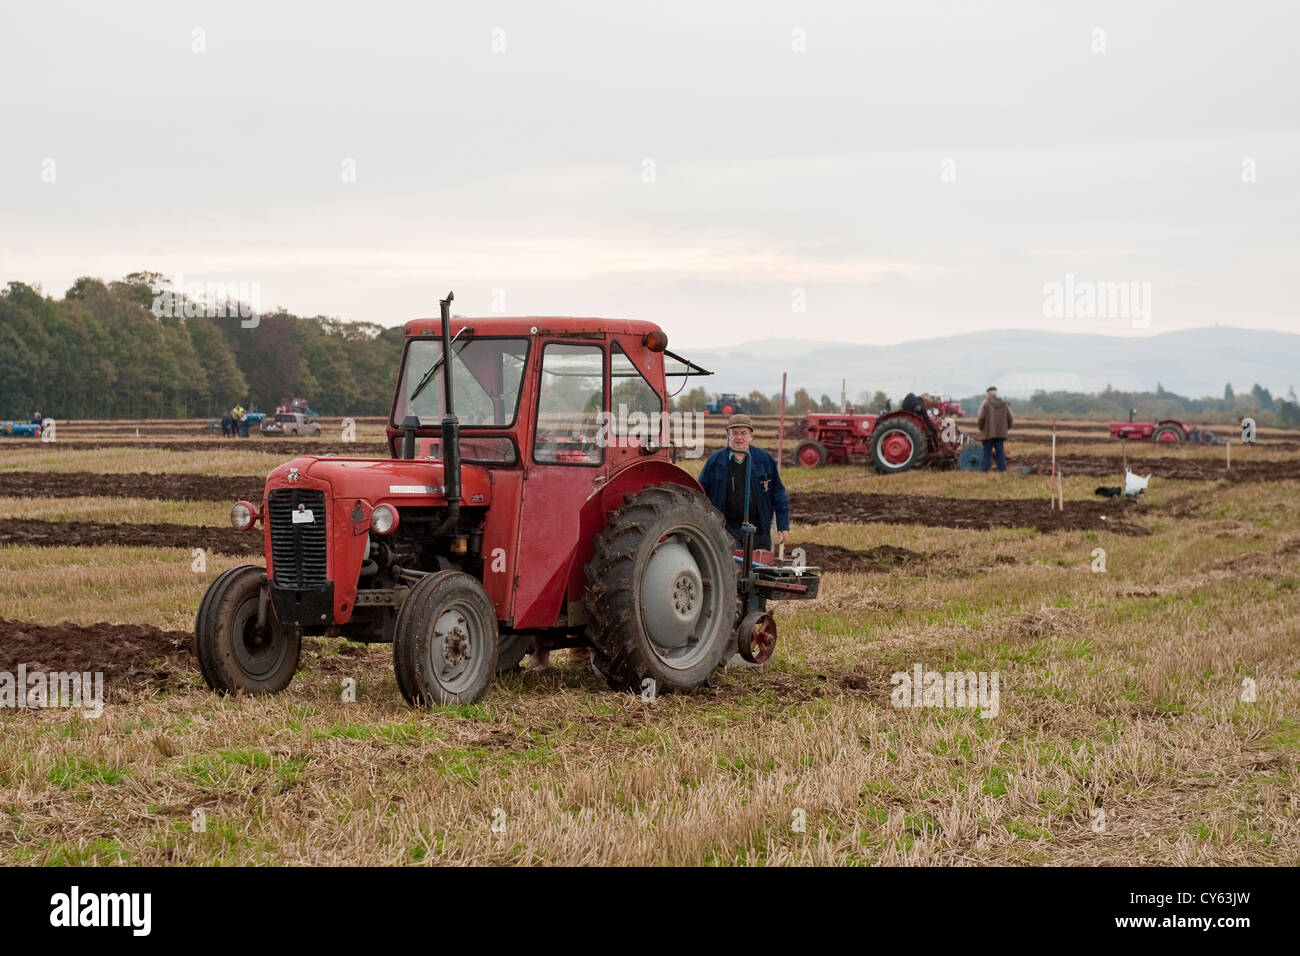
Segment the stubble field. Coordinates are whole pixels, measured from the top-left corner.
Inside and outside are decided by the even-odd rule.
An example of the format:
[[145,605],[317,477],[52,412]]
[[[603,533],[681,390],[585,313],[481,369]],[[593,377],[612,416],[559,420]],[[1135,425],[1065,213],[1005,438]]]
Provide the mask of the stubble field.
[[[780,643],[769,666],[719,671],[709,688],[650,701],[611,692],[587,666],[555,653],[552,670],[507,674],[474,706],[412,712],[392,677],[390,647],[308,638],[291,688],[274,698],[218,698],[203,685],[187,643],[205,587],[225,567],[260,562],[260,535],[237,535],[227,524],[230,501],[259,497],[265,473],[302,451],[382,454],[382,426],[362,421],[355,444],[341,444],[335,422],[320,440],[224,439],[199,433],[196,423],[60,423],[57,443],[5,439],[0,456],[0,669],[103,671],[107,703],[97,720],[72,709],[0,709],[0,861],[10,864],[562,863],[567,864],[1295,864],[1300,861],[1300,514],[1300,441],[1263,429],[1259,445],[1203,448],[1111,444],[1101,423],[1064,423],[1057,434],[1066,509],[1049,511],[1046,472],[1050,424],[1020,422],[1007,448],[1030,475],[926,472],[880,477],[863,465],[782,472],[793,501],[793,543],[827,571],[819,601],[779,604]],[[922,670],[997,673],[1001,690],[996,717],[969,707],[893,707],[891,675]],[[1103,501],[1092,489],[1119,483],[1122,463],[1155,477],[1140,502]],[[775,451],[775,424],[763,421],[757,443]],[[341,699],[346,679],[356,680],[356,702]]]

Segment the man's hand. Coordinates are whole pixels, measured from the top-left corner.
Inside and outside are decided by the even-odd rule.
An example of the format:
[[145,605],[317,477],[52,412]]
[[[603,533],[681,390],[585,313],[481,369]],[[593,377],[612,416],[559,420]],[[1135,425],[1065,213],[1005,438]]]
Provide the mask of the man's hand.
[[784,544],[788,541],[789,535],[789,530],[778,530],[777,535],[778,543]]

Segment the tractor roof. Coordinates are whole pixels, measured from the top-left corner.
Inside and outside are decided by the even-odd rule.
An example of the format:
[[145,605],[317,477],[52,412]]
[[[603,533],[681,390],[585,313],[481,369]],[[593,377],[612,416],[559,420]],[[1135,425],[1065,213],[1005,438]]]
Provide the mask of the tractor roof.
[[[520,317],[468,317],[452,316],[451,331],[454,335],[461,327],[470,326],[478,334],[488,335],[533,334],[562,333],[604,332],[628,334],[641,334],[661,329],[654,323],[642,320],[589,317],[524,316]],[[441,318],[415,318],[404,325],[406,336],[441,335]]]

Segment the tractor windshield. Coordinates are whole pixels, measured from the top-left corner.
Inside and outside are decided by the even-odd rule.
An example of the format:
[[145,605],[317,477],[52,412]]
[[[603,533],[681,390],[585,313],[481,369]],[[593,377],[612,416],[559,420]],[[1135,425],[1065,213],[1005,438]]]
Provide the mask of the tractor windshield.
[[[463,427],[508,427],[514,424],[528,348],[528,339],[472,338],[453,343],[453,381],[455,412]],[[430,337],[412,340],[406,350],[392,422],[398,428],[407,414],[417,415],[423,427],[440,425],[445,411],[441,340]],[[434,374],[421,386],[421,382],[431,369]]]

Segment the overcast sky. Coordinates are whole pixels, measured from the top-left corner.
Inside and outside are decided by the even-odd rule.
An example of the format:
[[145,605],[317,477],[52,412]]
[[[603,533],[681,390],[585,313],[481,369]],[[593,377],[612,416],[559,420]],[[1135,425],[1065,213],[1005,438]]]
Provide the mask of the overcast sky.
[[[784,336],[878,344],[1005,327],[1142,335],[1216,323],[1300,332],[1295,284],[1300,216],[1300,7],[1292,3],[793,2],[479,3],[5,3],[0,17],[0,283],[21,279],[59,296],[80,274],[112,278],[143,268],[197,280],[258,282],[263,306],[393,324],[437,312],[437,298],[454,288],[460,313],[623,315],[662,323],[676,348]],[[1044,285],[1069,276],[1077,282],[1149,282],[1149,324],[1122,316],[1046,316]]]

